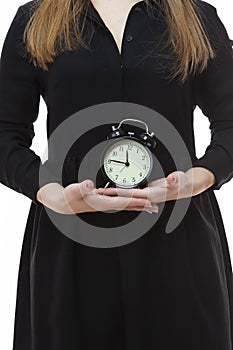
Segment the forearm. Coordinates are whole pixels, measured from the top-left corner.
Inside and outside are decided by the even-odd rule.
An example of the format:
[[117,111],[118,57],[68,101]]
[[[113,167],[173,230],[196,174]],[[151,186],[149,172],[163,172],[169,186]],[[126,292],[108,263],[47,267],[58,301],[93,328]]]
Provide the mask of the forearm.
[[192,179],[193,189],[193,195],[196,195],[204,191],[208,188],[212,186],[214,184],[215,180],[214,174],[209,170],[207,168],[201,167],[193,167],[186,171],[185,174],[190,175],[190,179]]
[[39,202],[43,203],[44,200],[45,202],[49,199],[51,202],[51,198],[54,202],[61,200],[59,199],[63,198],[63,194],[64,187],[58,183],[54,182],[53,182],[46,184],[39,189],[36,193],[36,198]]

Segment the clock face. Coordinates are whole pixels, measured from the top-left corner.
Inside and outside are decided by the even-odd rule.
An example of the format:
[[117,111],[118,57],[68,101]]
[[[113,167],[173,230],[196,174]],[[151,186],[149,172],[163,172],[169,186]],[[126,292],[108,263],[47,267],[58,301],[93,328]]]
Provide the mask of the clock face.
[[110,181],[121,187],[131,188],[136,186],[145,180],[148,176],[151,171],[152,163],[152,158],[149,150],[143,145],[139,142],[131,138],[122,138],[118,141],[115,141],[107,150],[104,156],[104,170]]

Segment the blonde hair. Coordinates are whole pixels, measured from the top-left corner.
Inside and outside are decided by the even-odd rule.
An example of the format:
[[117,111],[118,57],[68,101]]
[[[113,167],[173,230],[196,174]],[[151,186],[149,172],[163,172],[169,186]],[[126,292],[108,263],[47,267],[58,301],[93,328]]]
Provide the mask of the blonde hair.
[[[28,52],[34,65],[48,71],[49,64],[53,62],[58,52],[75,50],[80,46],[90,50],[89,43],[84,42],[83,33],[86,15],[86,10],[91,0],[35,0],[31,2],[30,15],[24,31],[24,41]],[[182,84],[186,79],[189,74],[194,74],[198,71],[202,72],[206,68],[208,60],[215,57],[215,53],[209,41],[207,34],[204,29],[199,13],[200,7],[199,5],[200,1],[190,0],[144,0],[148,11],[153,7],[153,3],[159,6],[160,14],[166,24],[166,30],[157,45],[163,42],[165,49],[168,45],[172,50],[172,56],[175,57],[175,63],[172,67],[170,78],[179,77]],[[167,41],[162,41],[164,35],[167,35]],[[82,14],[84,20],[80,21]],[[76,24],[82,23],[82,26]],[[59,49],[57,52],[57,43]]]

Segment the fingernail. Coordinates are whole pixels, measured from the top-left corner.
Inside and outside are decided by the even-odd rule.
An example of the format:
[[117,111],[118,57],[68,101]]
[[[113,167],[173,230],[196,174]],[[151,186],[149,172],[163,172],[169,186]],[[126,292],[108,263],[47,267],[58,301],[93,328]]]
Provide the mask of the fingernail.
[[176,177],[174,176],[172,176],[172,181],[175,182],[176,182]]
[[[158,213],[158,209],[157,208],[148,208],[149,209],[148,212],[151,212],[152,213],[152,212],[155,212]],[[147,208],[147,207],[146,207]]]

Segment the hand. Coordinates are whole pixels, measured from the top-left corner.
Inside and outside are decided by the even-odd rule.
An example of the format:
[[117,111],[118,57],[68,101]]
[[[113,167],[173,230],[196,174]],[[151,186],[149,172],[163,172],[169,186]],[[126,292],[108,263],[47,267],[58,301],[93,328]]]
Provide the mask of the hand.
[[56,212],[63,214],[72,214],[86,212],[105,211],[109,210],[146,211],[151,210],[158,207],[155,205],[151,207],[151,203],[147,199],[141,198],[130,198],[122,197],[112,198],[108,196],[97,194],[92,181],[90,180],[86,180],[79,183],[74,183],[64,187],[57,183],[50,183],[45,185],[38,190],[36,198],[43,204]]
[[171,173],[165,178],[163,178],[150,182],[146,188],[140,189],[133,189],[111,188],[98,188],[96,193],[112,196],[116,195],[128,197],[138,198],[142,198],[147,199],[153,203],[158,203],[169,200],[174,200],[182,198],[185,198],[196,195],[204,191],[214,183],[214,176],[212,172],[205,168],[201,167],[194,167],[185,172],[181,171],[176,171]]

